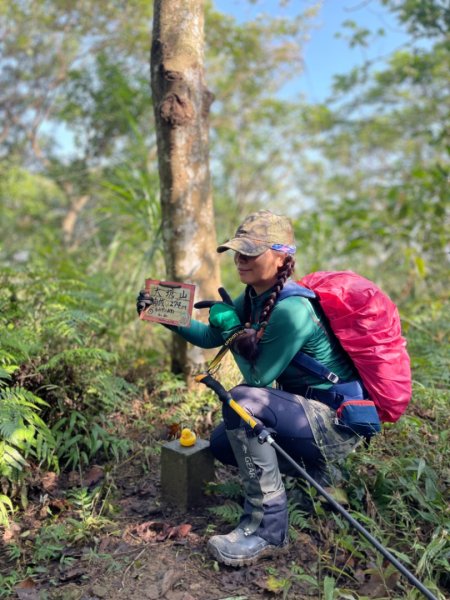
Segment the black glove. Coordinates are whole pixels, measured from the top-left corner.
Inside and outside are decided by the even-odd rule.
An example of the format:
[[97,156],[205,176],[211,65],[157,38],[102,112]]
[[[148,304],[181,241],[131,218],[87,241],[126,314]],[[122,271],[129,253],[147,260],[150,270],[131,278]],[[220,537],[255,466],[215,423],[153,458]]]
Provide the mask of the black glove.
[[148,309],[151,304],[153,304],[154,301],[147,290],[141,290],[138,295],[136,301],[136,307],[138,315],[140,315],[144,310]]

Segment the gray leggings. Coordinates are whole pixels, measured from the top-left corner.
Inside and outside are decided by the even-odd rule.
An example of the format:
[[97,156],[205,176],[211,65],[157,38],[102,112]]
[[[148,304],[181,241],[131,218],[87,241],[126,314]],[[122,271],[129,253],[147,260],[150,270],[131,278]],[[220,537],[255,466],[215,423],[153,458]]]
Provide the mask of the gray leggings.
[[[272,433],[277,443],[297,462],[304,465],[309,469],[322,468],[324,459],[322,454],[317,446],[303,406],[296,395],[272,388],[257,388],[241,384],[230,391],[233,400],[243,407]],[[210,446],[213,455],[224,464],[237,465],[234,455],[226,434],[226,429],[231,430],[242,426],[243,422],[234,410],[224,403],[222,411],[224,421],[211,433]],[[292,468],[279,458],[280,470],[284,473],[292,474]]]

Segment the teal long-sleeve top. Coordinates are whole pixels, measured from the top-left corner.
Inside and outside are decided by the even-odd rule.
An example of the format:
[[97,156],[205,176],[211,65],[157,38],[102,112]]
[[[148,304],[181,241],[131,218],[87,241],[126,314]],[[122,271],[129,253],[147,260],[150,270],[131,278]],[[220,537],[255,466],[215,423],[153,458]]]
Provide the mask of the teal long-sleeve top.
[[[357,374],[351,361],[340,345],[319,308],[311,303],[308,299],[298,296],[290,296],[276,303],[259,344],[260,349],[256,361],[252,364],[241,356],[233,352],[234,358],[247,384],[256,387],[271,386],[276,380],[284,390],[293,393],[300,393],[304,385],[322,388],[329,388],[331,384],[304,372],[290,364],[296,353],[300,350],[317,360],[331,371],[337,374],[343,382],[356,379]],[[227,336],[219,329],[192,319],[190,327],[168,327],[189,342],[203,348],[213,348],[223,344]],[[251,323],[256,329],[260,313],[268,297],[272,293],[271,289],[258,296],[252,289],[250,293],[251,305]],[[234,300],[241,323],[245,323],[244,308],[244,293]]]

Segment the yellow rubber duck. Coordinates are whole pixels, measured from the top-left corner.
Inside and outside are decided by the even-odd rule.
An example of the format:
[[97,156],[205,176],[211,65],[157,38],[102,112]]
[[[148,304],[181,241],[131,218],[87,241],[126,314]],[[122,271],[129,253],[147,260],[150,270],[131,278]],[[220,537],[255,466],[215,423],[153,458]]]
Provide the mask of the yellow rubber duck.
[[180,443],[181,445],[186,447],[191,446],[193,446],[196,442],[196,434],[188,428],[184,428],[181,432]]

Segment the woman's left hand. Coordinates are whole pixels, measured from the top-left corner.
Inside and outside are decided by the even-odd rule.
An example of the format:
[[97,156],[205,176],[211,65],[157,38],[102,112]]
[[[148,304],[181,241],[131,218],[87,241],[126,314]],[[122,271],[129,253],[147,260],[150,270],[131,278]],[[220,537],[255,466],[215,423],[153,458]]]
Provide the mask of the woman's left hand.
[[219,293],[223,301],[201,301],[196,303],[194,307],[199,309],[204,308],[210,308],[209,321],[211,325],[218,328],[222,331],[229,331],[242,326],[231,298],[224,288],[219,288]]

